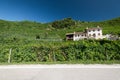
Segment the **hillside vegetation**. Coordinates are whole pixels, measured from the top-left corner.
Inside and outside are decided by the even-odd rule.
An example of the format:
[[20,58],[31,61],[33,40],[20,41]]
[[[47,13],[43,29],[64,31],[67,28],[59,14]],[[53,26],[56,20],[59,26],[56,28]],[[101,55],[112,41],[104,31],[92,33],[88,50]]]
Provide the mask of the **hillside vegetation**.
[[119,61],[120,59],[120,50],[119,52],[120,46],[120,41],[97,40],[83,40],[75,42],[73,41],[65,41],[65,34],[71,32],[78,31],[82,31],[87,27],[95,27],[99,25],[103,30],[103,34],[110,34],[108,33],[119,35],[120,37],[120,18],[118,18],[106,21],[100,22],[95,22],[77,21],[70,18],[65,18],[67,19],[59,20],[54,22],[48,23],[42,23],[27,21],[19,21],[21,22],[14,21],[10,21],[0,20],[0,62],[8,62],[9,50],[12,49],[11,60],[11,62],[47,62],[66,61],[112,61]]

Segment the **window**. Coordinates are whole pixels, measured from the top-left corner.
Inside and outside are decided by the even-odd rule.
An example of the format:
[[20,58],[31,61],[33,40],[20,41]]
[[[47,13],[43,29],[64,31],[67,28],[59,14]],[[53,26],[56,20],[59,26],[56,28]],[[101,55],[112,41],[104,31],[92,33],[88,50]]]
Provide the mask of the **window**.
[[95,32],[95,30],[92,31]]
[[88,35],[91,37],[91,34]]
[[89,32],[91,32],[90,29]]
[[97,30],[100,31],[100,29]]
[[98,33],[98,36],[100,36],[100,33]]
[[96,34],[93,34],[93,37],[96,37]]
[[74,36],[77,37],[77,35]]

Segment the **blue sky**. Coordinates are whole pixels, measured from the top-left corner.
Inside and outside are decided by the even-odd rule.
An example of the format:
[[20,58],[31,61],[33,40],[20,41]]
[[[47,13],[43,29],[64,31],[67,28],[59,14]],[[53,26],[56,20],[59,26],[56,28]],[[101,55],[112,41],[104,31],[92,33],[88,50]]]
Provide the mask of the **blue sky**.
[[59,20],[65,18],[70,17],[76,20],[87,21],[99,21],[106,20],[118,17],[120,17],[120,0],[0,0],[0,19],[15,21],[28,20],[40,22],[50,22],[55,20]]

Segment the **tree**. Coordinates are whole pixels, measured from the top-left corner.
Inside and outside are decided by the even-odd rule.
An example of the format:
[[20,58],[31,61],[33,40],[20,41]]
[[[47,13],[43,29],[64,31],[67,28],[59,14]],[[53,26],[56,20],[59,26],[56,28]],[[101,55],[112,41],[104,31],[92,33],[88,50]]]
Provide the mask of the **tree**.
[[75,21],[73,20],[71,19],[73,18],[65,18],[65,19],[58,21],[56,21],[52,23],[52,27],[57,28],[67,28],[71,26],[74,26],[75,25]]

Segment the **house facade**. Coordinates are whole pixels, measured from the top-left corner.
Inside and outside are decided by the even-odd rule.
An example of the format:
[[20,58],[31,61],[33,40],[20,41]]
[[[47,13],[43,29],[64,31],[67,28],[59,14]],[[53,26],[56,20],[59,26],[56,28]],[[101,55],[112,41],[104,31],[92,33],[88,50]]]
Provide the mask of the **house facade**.
[[98,26],[94,28],[87,28],[83,31],[85,32],[81,32],[67,33],[66,36],[66,40],[71,40],[76,41],[84,39],[103,39],[102,30],[103,29]]

